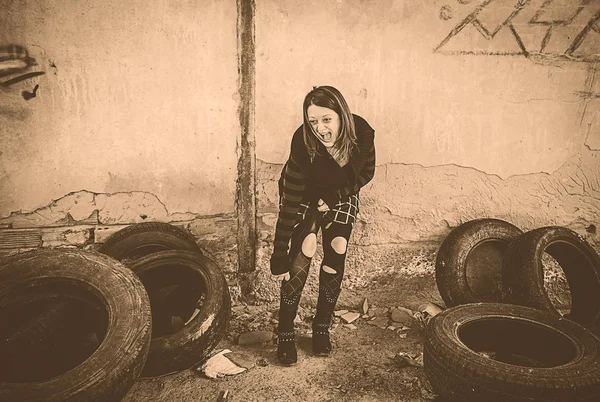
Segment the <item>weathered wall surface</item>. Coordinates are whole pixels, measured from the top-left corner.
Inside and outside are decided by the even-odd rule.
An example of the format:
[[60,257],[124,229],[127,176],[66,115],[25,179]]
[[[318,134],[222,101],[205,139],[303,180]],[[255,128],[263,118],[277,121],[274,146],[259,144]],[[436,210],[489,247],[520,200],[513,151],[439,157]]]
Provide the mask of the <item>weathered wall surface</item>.
[[[406,163],[430,166],[449,164],[470,167],[505,178],[513,175],[554,171],[580,152],[584,143],[596,144],[600,135],[596,121],[592,131],[587,123],[594,119],[598,103],[589,104],[600,84],[590,82],[590,62],[596,52],[600,35],[590,28],[573,54],[565,55],[578,33],[584,30],[600,8],[600,2],[590,2],[582,8],[577,1],[528,1],[506,0],[417,2],[394,0],[374,2],[357,1],[320,2],[315,0],[300,3],[259,1],[257,24],[257,157],[267,162],[283,162],[288,154],[290,133],[301,123],[301,98],[315,85],[332,84],[344,93],[353,111],[366,117],[376,130],[378,164]],[[273,77],[273,71],[285,72]]]
[[236,174],[236,139],[239,132],[237,87],[236,2],[202,1],[130,1],[108,0],[100,3],[86,0],[62,2],[4,0],[0,5],[0,218],[17,210],[32,211],[73,192],[84,189],[95,193],[146,192],[157,197],[169,213],[190,212],[201,214],[229,213],[233,211]]
[[[344,93],[353,111],[365,117],[376,130],[377,168],[375,179],[361,192],[361,215],[352,237],[348,277],[367,271],[372,275],[398,265],[396,248],[415,242],[438,243],[453,227],[471,219],[488,216],[507,220],[524,230],[546,225],[567,225],[598,246],[600,213],[600,78],[600,2],[556,0],[363,1],[355,0],[291,2],[256,0],[256,88],[255,110],[258,255],[255,283],[259,298],[270,299],[278,295],[267,269],[277,210],[277,179],[287,155],[292,132],[301,122],[301,102],[313,85],[333,84]],[[125,2],[110,1],[102,7],[87,1],[56,6],[49,2],[2,0],[0,44],[6,55],[23,53],[10,44],[22,45],[37,62],[12,56],[3,59],[0,91],[0,228],[29,230],[18,239],[24,244],[68,244],[89,246],[123,225],[148,220],[172,221],[185,226],[234,274],[235,237],[234,200],[236,173],[236,140],[240,129],[237,115],[236,2]],[[34,72],[43,73],[12,84],[13,77]],[[419,254],[407,266],[422,263]],[[52,228],[41,233],[35,227]]]
[[[290,135],[301,122],[301,97],[315,85],[330,84],[338,87],[346,96],[353,111],[364,116],[376,130],[377,168],[375,180],[363,190],[361,217],[354,240],[361,244],[383,244],[438,239],[462,222],[479,217],[492,216],[510,221],[524,229],[553,224],[566,225],[593,236],[600,217],[599,149],[600,129],[597,119],[600,85],[595,68],[600,50],[600,2],[594,2],[536,1],[439,1],[421,2],[399,1],[368,2],[356,1],[322,3],[315,1],[301,4],[261,2],[257,27],[258,43],[257,157],[262,160],[259,176],[264,182],[258,192],[269,229],[273,224],[275,181],[288,154]],[[276,70],[287,72],[273,80],[272,72]]]

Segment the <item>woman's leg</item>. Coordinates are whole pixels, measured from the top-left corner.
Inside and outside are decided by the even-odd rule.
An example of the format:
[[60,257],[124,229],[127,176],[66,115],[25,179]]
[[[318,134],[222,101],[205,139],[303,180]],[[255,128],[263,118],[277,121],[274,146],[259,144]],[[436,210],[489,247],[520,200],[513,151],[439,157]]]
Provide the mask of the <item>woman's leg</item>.
[[348,242],[352,229],[352,224],[342,224],[335,222],[328,222],[323,224],[322,230],[323,244],[323,259],[320,270],[319,277],[319,293],[316,311],[313,323],[313,351],[316,355],[325,356],[329,355],[331,351],[331,345],[329,337],[329,328],[338,297],[341,291],[341,287],[345,266],[345,261]]
[[278,330],[278,359],[285,364],[294,364],[297,360],[295,345],[294,322],[303,289],[307,279],[311,261],[315,253],[317,245],[316,235],[319,229],[320,214],[309,214],[293,230],[291,241],[290,257],[291,261],[290,274],[290,280],[282,281],[280,293],[280,304]]

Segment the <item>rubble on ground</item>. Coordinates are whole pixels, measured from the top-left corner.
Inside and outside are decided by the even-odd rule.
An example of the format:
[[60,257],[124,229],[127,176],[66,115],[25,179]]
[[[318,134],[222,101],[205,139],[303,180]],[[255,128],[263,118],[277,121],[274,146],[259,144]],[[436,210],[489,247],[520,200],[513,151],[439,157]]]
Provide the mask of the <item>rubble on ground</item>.
[[[345,308],[334,311],[331,329],[332,333],[340,325],[349,330],[354,330],[365,324],[382,329],[396,332],[401,339],[405,339],[409,330],[415,325],[422,327],[426,326],[430,319],[443,309],[435,303],[427,302],[423,303],[415,310],[402,306],[377,306],[365,298],[358,308]],[[272,341],[277,335],[278,304],[273,304],[259,306],[240,304],[232,307],[232,316],[228,333],[228,339],[241,346],[256,344],[266,344]],[[311,325],[314,312],[310,309],[300,306],[295,321],[295,327],[298,334],[312,334]]]

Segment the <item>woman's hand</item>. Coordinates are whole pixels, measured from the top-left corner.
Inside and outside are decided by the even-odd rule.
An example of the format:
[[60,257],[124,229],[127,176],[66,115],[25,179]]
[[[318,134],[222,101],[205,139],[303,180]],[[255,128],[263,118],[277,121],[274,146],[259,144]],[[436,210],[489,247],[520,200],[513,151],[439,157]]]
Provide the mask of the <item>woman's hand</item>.
[[276,280],[283,281],[283,280],[288,281],[290,280],[290,273],[288,272],[285,273],[280,275],[273,275],[273,276]]
[[317,202],[318,207],[317,209],[321,212],[325,212],[330,210],[329,206],[321,199],[319,199],[318,204]]

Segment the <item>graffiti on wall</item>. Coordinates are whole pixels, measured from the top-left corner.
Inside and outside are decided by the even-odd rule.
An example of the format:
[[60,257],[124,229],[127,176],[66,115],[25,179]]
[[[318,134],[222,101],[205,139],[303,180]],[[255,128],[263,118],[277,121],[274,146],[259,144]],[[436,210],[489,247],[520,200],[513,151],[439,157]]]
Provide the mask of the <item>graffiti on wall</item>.
[[[472,7],[470,13],[455,26],[451,31],[435,48],[434,52],[447,54],[516,55],[520,55],[542,61],[562,59],[586,62],[600,62],[600,2],[596,0],[486,0],[474,7],[461,1],[461,7]],[[443,19],[451,14],[446,9],[439,17]]]
[[[17,83],[45,74],[43,71],[31,71],[37,64],[36,60],[30,56],[26,48],[22,46],[13,44],[11,45],[0,46],[0,87],[5,89]],[[36,96],[39,85],[36,84],[32,91],[23,91],[22,95],[26,101]]]

